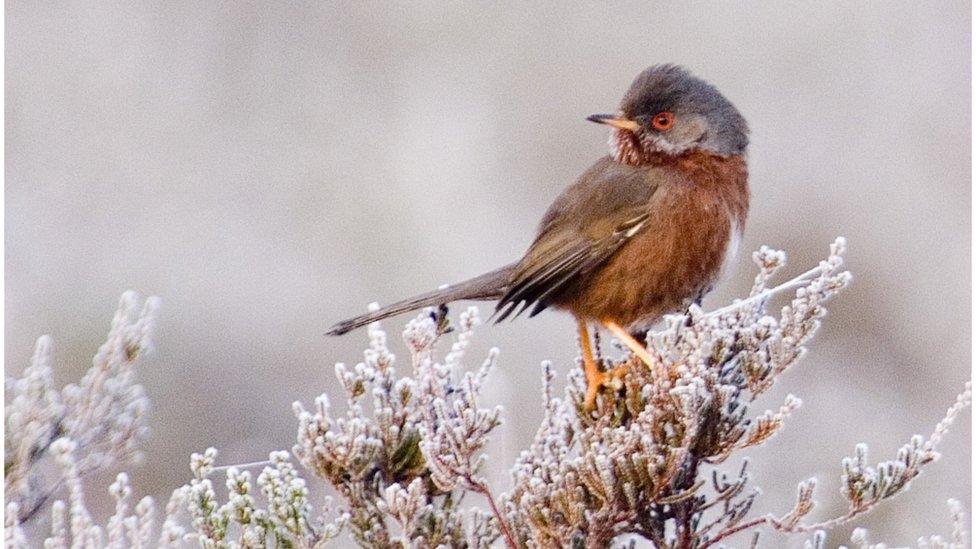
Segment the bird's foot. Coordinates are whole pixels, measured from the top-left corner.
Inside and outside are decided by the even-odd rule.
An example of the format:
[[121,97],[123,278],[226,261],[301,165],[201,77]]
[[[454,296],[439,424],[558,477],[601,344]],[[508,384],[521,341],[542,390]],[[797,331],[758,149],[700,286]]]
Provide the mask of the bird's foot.
[[626,372],[626,365],[620,365],[609,371],[591,370],[587,376],[587,387],[584,402],[584,408],[586,412],[593,412],[596,408],[596,399],[602,388],[608,388],[613,389],[614,393],[622,387],[622,380]]
[[587,385],[583,403],[585,413],[592,413],[596,408],[596,399],[602,388],[612,388],[614,395],[622,386],[622,379],[626,372],[625,366],[621,365],[609,371],[602,370],[602,361],[595,359],[588,331],[585,321],[578,319],[583,368]]

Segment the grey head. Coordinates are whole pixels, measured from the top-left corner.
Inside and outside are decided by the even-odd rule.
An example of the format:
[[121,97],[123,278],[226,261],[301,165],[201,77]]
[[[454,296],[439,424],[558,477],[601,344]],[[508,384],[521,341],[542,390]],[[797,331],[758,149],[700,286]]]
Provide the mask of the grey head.
[[638,74],[623,99],[617,114],[592,115],[588,120],[612,126],[611,152],[616,160],[630,164],[642,164],[662,155],[674,156],[698,149],[722,156],[741,155],[747,150],[749,129],[745,120],[734,106],[712,85],[694,76],[679,66],[667,64],[653,66]]

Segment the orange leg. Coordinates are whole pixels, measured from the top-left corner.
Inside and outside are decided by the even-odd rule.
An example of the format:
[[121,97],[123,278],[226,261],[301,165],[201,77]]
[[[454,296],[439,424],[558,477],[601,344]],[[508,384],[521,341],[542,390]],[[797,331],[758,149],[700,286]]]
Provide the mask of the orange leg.
[[584,402],[585,410],[590,411],[595,409],[597,395],[601,387],[606,386],[609,380],[621,378],[625,372],[621,366],[610,372],[605,372],[600,369],[595,361],[588,329],[585,321],[577,319],[582,350],[584,370],[587,386]]
[[647,351],[646,347],[635,339],[623,328],[618,324],[612,321],[604,321],[603,324],[609,330],[629,348],[632,353],[641,359],[649,368],[653,368],[654,360]]
[[581,346],[584,372],[587,386],[584,403],[585,409],[588,411],[594,410],[596,398],[599,389],[602,384],[604,374],[599,369],[594,358],[591,343],[589,332],[585,321],[577,318]]

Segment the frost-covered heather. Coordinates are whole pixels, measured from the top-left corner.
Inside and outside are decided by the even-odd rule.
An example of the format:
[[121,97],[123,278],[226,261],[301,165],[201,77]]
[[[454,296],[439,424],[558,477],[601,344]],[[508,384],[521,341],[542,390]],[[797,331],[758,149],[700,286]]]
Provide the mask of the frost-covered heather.
[[[623,365],[627,371],[612,395],[604,392],[593,415],[583,410],[584,379],[578,367],[569,373],[565,389],[557,395],[554,370],[547,362],[541,369],[544,418],[532,442],[513,465],[509,486],[491,486],[483,473],[491,436],[502,423],[503,409],[483,402],[481,392],[499,353],[493,349],[477,368],[467,368],[466,351],[478,322],[477,308],[462,311],[453,329],[441,314],[424,313],[408,324],[402,335],[410,362],[401,368],[378,324],[368,327],[369,346],[361,364],[336,364],[336,377],[345,397],[336,406],[323,394],[308,408],[296,402],[297,437],[291,452],[272,452],[267,463],[218,466],[215,448],[191,456],[191,481],[173,492],[157,539],[160,546],[176,546],[189,542],[205,547],[318,547],[351,539],[363,547],[603,547],[638,535],[660,548],[747,546],[765,529],[796,535],[812,549],[823,548],[824,530],[854,520],[905,489],[926,465],[939,458],[937,446],[958,414],[971,403],[969,383],[929,436],[912,436],[892,460],[870,464],[865,445],[857,445],[839,468],[847,512],[817,523],[807,519],[814,506],[815,478],[800,483],[793,509],[759,510],[754,508],[763,473],[749,470],[743,452],[761,445],[780,430],[802,403],[791,394],[774,410],[751,410],[752,404],[800,360],[826,312],[826,303],[846,286],[851,276],[841,268],[845,242],[838,238],[825,261],[796,278],[774,287],[769,282],[786,261],[784,253],[764,248],[753,254],[759,270],[749,297],[709,313],[696,308],[668,318],[663,329],[648,336],[651,366],[632,358],[602,359],[607,367]],[[125,476],[112,485],[118,511],[103,530],[91,525],[78,478],[79,451],[70,441],[58,442],[49,449],[61,470],[71,512],[60,502],[53,506],[52,546],[87,536],[91,546],[145,544],[152,534],[152,504],[144,500],[131,511]],[[919,539],[919,548],[958,548],[966,545],[961,505],[949,503],[955,527],[951,536]],[[34,389],[30,409],[57,409],[57,399]],[[336,496],[336,501],[310,499],[309,483],[324,483]],[[24,546],[24,532],[8,515],[7,545]],[[852,548],[878,549],[859,528],[851,539]],[[772,297],[791,294],[777,314],[768,313]],[[716,466],[731,461],[738,474],[720,474]],[[449,338],[450,350],[440,359],[436,343]],[[45,373],[32,372],[25,379],[44,378]]]
[[[971,399],[969,384],[928,440],[918,436],[900,450],[895,460],[869,466],[863,444],[855,449],[855,456],[844,460],[842,477],[850,510],[845,515],[815,524],[802,521],[813,508],[814,478],[800,483],[794,508],[781,514],[769,513],[752,517],[756,491],[744,460],[738,476],[717,475],[711,467],[771,438],[800,405],[800,399],[789,394],[780,408],[752,415],[749,405],[776,382],[779,376],[798,362],[826,312],[825,302],[845,287],[851,276],[841,269],[845,242],[838,238],[825,261],[799,277],[772,289],[767,283],[785,261],[784,253],[763,248],[752,256],[760,269],[748,299],[706,314],[694,307],[685,315],[670,317],[664,330],[649,335],[650,351],[656,362],[649,368],[634,359],[624,362],[629,369],[624,381],[624,394],[611,409],[603,408],[596,420],[581,412],[583,380],[575,371],[563,398],[555,398],[548,366],[544,375],[546,417],[530,449],[522,454],[513,470],[514,487],[506,498],[506,517],[524,542],[538,546],[602,546],[621,535],[634,534],[650,540],[657,547],[711,547],[745,531],[768,527],[787,533],[809,532],[848,522],[906,487],[924,465],[939,457],[934,448],[955,416]],[[771,295],[794,288],[794,296],[775,318],[766,312]]]
[[47,335],[38,338],[30,364],[19,378],[5,379],[5,537],[8,548],[26,545],[25,535],[20,525],[33,522],[43,510],[50,515],[51,535],[43,544],[47,547],[143,546],[148,542],[155,518],[152,500],[145,497],[132,507],[128,477],[122,472],[108,490],[116,502],[116,511],[104,528],[96,524],[86,507],[82,479],[87,474],[134,463],[141,457],[139,445],[148,434],[145,419],[148,401],[141,386],[135,382],[135,370],[141,357],[149,350],[153,316],[158,303],[156,298],[147,299],[141,309],[135,293],[129,292],[122,296],[106,341],[93,358],[92,366],[77,384],[69,384],[59,391],[52,384],[52,341]]
[[[950,498],[947,502],[953,526],[952,532],[948,538],[937,535],[918,538],[915,547],[919,549],[964,549],[967,545],[964,514],[960,501]],[[851,546],[840,546],[840,549],[890,549],[889,545],[882,543],[870,543],[867,530],[858,527],[851,533]],[[804,549],[826,549],[826,536],[824,530],[819,530],[814,535],[812,539],[805,542]]]

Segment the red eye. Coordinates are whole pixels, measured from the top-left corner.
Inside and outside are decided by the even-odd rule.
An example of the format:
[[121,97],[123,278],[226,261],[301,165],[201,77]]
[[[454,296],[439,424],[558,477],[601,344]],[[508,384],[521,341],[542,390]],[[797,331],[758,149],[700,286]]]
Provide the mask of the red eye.
[[653,117],[651,122],[654,129],[661,131],[665,131],[671,128],[674,123],[674,115],[670,112],[660,112]]

